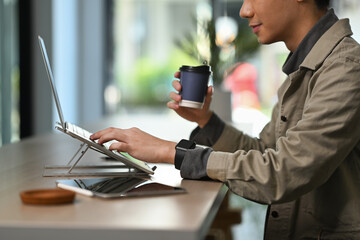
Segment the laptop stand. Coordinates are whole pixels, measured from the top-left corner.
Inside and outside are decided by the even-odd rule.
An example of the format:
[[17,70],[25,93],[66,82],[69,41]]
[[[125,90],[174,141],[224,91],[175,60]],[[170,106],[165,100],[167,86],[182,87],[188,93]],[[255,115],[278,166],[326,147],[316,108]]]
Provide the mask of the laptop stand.
[[66,165],[45,165],[44,170],[43,176],[48,177],[60,177],[83,176],[148,176],[148,174],[140,171],[136,169],[125,165],[121,163],[119,164],[113,164],[99,165],[95,164],[89,165],[78,165],[78,164],[85,154],[89,148],[102,154],[102,152],[92,147],[85,143],[82,143],[79,148]]

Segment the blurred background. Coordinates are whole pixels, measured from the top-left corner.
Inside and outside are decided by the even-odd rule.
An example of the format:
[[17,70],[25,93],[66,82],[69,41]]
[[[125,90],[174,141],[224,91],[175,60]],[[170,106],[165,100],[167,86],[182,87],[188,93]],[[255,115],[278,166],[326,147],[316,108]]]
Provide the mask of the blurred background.
[[[213,108],[224,119],[251,135],[256,136],[269,119],[272,107],[276,101],[276,91],[285,78],[281,68],[288,54],[284,44],[278,43],[267,46],[260,46],[248,26],[247,21],[240,18],[239,13],[242,4],[242,0],[0,0],[0,146],[28,137],[50,132],[58,119],[37,40],[39,34],[45,41],[53,70],[57,88],[66,120],[81,125],[97,121],[107,116],[120,115],[144,120],[153,117],[170,121],[177,117],[165,107],[168,100],[174,73],[183,65],[200,65],[205,61],[211,65],[213,72],[212,84],[216,87]],[[233,227],[234,235],[239,236],[249,235],[254,239],[262,239],[265,207],[232,195],[232,204],[243,208],[243,224]],[[349,18],[353,29],[355,40],[360,41],[360,2],[356,0],[333,1],[332,6],[340,18]],[[184,124],[185,132],[189,134],[189,127]],[[176,126],[179,132],[182,126]]]

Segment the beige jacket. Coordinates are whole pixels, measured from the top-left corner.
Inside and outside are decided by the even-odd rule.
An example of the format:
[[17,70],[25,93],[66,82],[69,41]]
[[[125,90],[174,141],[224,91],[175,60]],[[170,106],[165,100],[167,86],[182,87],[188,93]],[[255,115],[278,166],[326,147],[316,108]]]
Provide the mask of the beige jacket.
[[271,205],[268,212],[264,239],[360,239],[360,86],[360,45],[350,37],[352,33],[348,20],[340,20],[322,36],[302,63],[299,70],[289,76],[278,91],[278,102],[273,111],[271,122],[267,124],[261,133],[259,139],[252,138],[229,126],[226,126],[219,140],[213,147],[215,151],[211,153],[207,166],[207,173],[209,177],[225,182],[234,193],[257,202]]

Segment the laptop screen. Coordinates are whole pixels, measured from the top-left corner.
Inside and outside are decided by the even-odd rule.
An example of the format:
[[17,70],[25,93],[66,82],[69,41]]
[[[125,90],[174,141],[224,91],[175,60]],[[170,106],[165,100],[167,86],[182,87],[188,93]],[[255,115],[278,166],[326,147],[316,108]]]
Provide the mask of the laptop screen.
[[45,45],[43,40],[39,35],[38,37],[39,43],[43,58],[45,63],[46,69],[51,87],[55,101],[57,109],[58,114],[60,119],[61,126],[65,129],[65,123],[64,119],[63,114],[60,103],[55,86],[55,83],[49,60],[48,57]]
[[[84,135],[84,129],[81,128],[82,134],[77,134],[75,130],[69,130],[65,124],[63,114],[57,92],[55,86],[54,78],[52,72],[46,49],[43,39],[38,35],[39,43],[45,65],[47,72],[51,88],[55,101],[57,109],[58,114],[60,119],[60,123],[62,128],[61,131],[85,143],[89,147],[114,158],[123,162],[128,166],[134,167],[144,172],[152,174],[154,173],[152,169],[144,162],[139,160],[132,157],[126,153],[118,153],[114,151],[110,151],[109,149],[102,145],[97,144],[97,143],[90,140],[89,137]],[[73,167],[77,164],[81,157],[78,160],[69,171],[71,171]]]

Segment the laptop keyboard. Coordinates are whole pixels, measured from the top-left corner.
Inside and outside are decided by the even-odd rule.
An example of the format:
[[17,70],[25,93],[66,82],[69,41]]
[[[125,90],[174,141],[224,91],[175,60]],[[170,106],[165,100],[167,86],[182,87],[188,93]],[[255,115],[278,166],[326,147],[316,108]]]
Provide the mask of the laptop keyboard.
[[[66,122],[66,126],[67,130],[72,132],[73,133],[85,139],[90,140],[90,136],[93,134],[88,131],[76,125],[72,124],[68,122]],[[110,145],[116,141],[109,141],[111,142],[107,142],[103,144],[102,145],[107,149],[109,149]]]
[[[143,168],[151,170],[151,168],[144,162],[134,158],[127,153],[123,152],[120,153],[115,150],[109,150],[111,144],[116,142],[118,141],[114,140],[102,144],[106,149],[110,151],[116,155],[120,156],[122,159],[126,158],[127,160],[132,162],[139,166],[143,167]],[[80,127],[75,125],[68,122],[66,122],[66,130],[73,133],[82,138],[86,140],[93,141],[91,140],[90,140],[90,136],[93,134]],[[96,143],[98,142],[96,141],[95,141]]]

